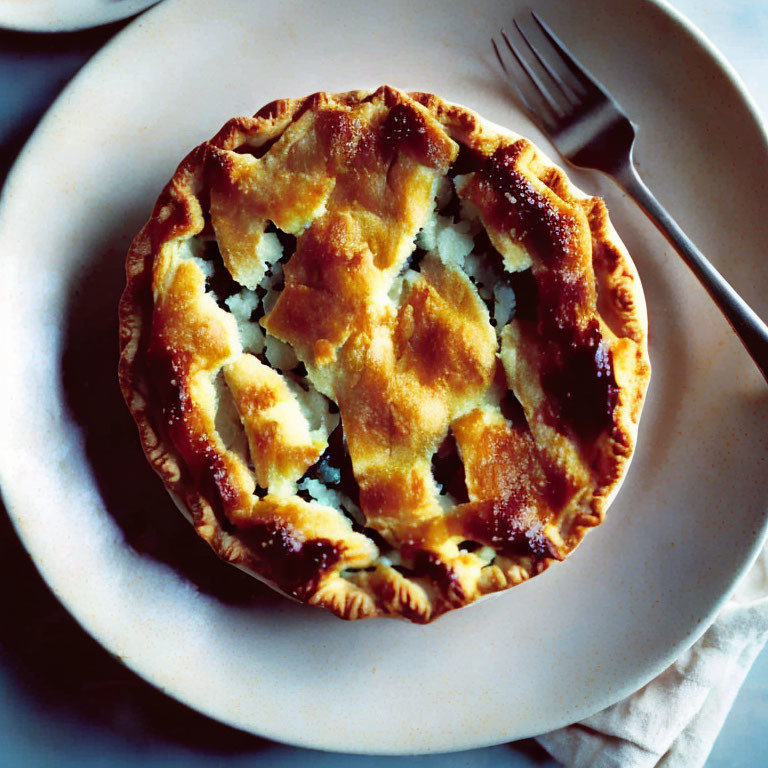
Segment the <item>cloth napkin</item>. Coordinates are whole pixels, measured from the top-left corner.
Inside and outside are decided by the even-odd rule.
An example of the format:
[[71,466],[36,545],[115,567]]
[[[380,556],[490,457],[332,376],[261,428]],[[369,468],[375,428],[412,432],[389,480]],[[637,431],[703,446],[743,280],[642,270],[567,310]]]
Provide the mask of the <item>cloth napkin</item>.
[[556,759],[570,768],[649,768],[656,766],[667,768],[696,768],[704,764],[747,673],[768,638],[768,547],[766,547],[705,634],[673,664],[656,678],[631,696],[578,723],[538,737],[538,741]]

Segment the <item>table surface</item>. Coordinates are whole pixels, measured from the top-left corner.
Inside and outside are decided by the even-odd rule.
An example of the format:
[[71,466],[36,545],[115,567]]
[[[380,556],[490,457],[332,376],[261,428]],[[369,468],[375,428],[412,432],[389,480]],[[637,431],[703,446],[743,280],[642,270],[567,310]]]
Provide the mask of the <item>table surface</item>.
[[[466,765],[517,768],[558,765],[532,740],[449,755],[394,758],[343,756],[308,751],[270,742],[221,725],[175,702],[131,673],[84,633],[44,585],[17,538],[4,509],[0,508],[0,583],[5,584],[4,613],[0,631],[0,766],[145,766],[250,766],[264,761],[276,767],[321,766],[397,766],[404,768]],[[68,80],[123,24],[53,37],[0,31],[0,183],[40,117]],[[768,4],[765,0],[674,0],[672,4],[708,36],[736,69],[764,116],[768,116]],[[751,670],[708,760],[707,768],[735,768],[768,765],[768,653],[762,653]]]

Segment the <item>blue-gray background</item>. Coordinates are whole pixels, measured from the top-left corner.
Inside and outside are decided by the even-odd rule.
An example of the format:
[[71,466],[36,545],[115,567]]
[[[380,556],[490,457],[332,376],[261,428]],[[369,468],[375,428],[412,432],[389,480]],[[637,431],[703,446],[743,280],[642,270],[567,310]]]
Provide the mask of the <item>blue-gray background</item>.
[[[449,755],[391,758],[332,755],[293,748],[260,739],[214,722],[166,697],[125,668],[82,631],[43,583],[15,534],[4,509],[0,505],[0,768],[39,766],[141,766],[145,768],[177,766],[250,766],[260,764],[288,768],[308,765],[371,768],[387,765],[399,768],[473,766],[507,768],[556,765],[533,740]],[[68,81],[88,59],[122,27],[122,23],[93,30],[62,35],[37,35],[0,31],[0,184],[39,118]],[[741,74],[764,115],[768,114],[768,0],[675,0],[673,5],[695,22],[715,43]],[[768,651],[756,660],[707,762],[708,768],[749,768],[768,765]]]

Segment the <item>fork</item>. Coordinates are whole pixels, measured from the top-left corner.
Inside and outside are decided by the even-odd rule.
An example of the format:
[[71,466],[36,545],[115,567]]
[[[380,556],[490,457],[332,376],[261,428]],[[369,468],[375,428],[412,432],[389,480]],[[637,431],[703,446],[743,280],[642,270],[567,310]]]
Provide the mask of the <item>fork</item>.
[[531,116],[549,137],[561,155],[575,166],[599,170],[611,176],[640,206],[685,261],[719,307],[768,382],[768,327],[702,254],[642,181],[633,163],[635,127],[617,102],[594,77],[589,74],[535,11],[530,11],[531,16],[542,32],[544,44],[535,45],[517,20],[513,22],[524,45],[515,47],[503,29],[501,35],[506,47],[514,57],[522,74],[514,75],[507,65],[495,39],[490,40],[504,72]]

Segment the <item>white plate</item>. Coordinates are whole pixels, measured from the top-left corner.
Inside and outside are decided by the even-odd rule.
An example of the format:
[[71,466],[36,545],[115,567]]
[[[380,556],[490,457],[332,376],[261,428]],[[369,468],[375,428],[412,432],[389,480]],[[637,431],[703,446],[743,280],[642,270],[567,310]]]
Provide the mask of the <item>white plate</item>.
[[0,28],[31,32],[68,32],[107,24],[137,14],[159,0],[0,0]]
[[[69,86],[30,140],[8,183],[1,206],[0,358],[7,363],[0,384],[0,479],[11,516],[46,581],[87,630],[140,674],[181,701],[235,726],[285,742],[334,750],[395,753],[455,750],[511,740],[552,729],[594,712],[641,686],[697,637],[755,554],[767,525],[768,402],[765,384],[703,291],[636,208],[604,178],[573,172],[579,187],[606,195],[614,220],[642,273],[648,298],[654,375],[632,471],[605,524],[592,533],[568,561],[502,596],[422,627],[385,619],[349,624],[253,589],[198,542],[143,462],[134,430],[117,393],[115,307],[121,289],[123,253],[179,159],[232,115],[250,113],[274,97],[381,85],[432,90],[549,145],[511,105],[490,51],[489,36],[513,16],[514,4],[504,0],[301,3],[240,0],[168,0],[122,32]],[[768,315],[768,220],[760,194],[768,169],[766,138],[745,96],[705,43],[667,9],[641,0],[596,0],[587,4],[541,0],[539,10],[615,93],[642,127],[637,157],[645,178],[687,230],[763,316]]]

